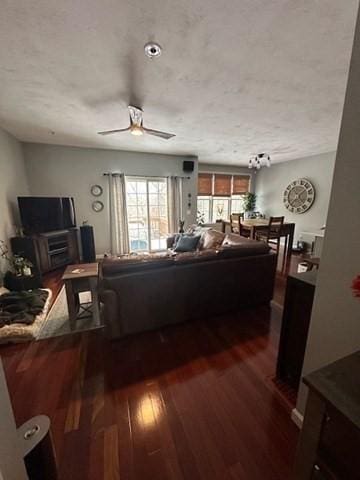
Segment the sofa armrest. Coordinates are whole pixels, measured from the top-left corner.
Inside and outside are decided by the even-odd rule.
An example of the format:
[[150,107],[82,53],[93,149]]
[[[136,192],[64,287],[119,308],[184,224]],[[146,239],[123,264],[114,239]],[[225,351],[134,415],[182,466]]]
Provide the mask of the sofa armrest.
[[105,328],[105,333],[108,338],[118,338],[122,336],[121,320],[120,318],[119,311],[118,298],[117,294],[114,290],[108,289],[104,289],[99,291],[99,297],[104,306],[103,309],[103,317]]

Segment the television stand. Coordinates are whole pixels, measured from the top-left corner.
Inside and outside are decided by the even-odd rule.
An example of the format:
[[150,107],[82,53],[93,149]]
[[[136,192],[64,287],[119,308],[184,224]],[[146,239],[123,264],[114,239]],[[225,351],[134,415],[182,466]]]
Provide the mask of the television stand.
[[43,233],[29,236],[13,237],[11,240],[11,246],[13,254],[17,254],[22,256],[31,261],[37,274],[41,275],[66,265],[79,263],[78,232],[78,228],[70,228],[72,229]]

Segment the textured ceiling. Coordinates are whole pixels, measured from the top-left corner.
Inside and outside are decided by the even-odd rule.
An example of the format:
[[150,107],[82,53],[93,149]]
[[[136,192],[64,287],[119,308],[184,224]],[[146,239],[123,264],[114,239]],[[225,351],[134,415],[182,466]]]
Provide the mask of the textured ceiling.
[[[0,125],[22,140],[26,141],[165,153],[196,154],[201,162],[245,165],[252,152],[267,151],[275,161],[282,161],[336,149],[358,0],[135,0],[131,1],[107,0],[2,0],[0,18]],[[106,137],[97,136],[96,131],[128,126],[127,105],[131,102],[144,108],[146,127],[177,133],[176,138],[167,141],[152,137],[135,137],[127,133]],[[163,55],[154,61],[144,57],[143,45],[153,39],[163,46]]]

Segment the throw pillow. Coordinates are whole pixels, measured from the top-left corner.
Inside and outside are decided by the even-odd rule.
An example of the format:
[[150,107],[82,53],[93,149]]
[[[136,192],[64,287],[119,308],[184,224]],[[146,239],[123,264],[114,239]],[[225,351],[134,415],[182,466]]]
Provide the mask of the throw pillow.
[[225,234],[216,230],[208,230],[203,234],[202,238],[201,247],[203,249],[216,249],[220,247],[224,239],[225,235]]
[[200,239],[200,236],[187,235],[183,234],[185,235],[180,235],[174,249],[174,252],[188,252],[196,250],[197,247]]

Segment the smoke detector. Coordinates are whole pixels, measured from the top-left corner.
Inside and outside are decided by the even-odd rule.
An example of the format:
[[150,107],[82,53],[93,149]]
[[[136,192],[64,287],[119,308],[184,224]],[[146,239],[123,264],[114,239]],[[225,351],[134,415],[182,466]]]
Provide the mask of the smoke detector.
[[155,58],[160,56],[162,52],[161,46],[159,44],[155,43],[148,43],[144,46],[145,54],[146,56],[150,58]]

